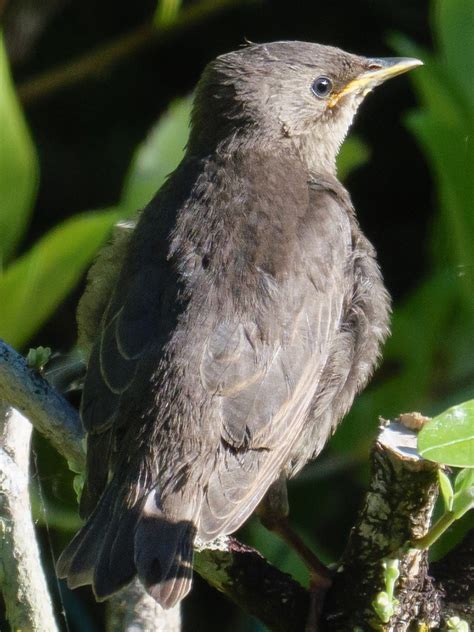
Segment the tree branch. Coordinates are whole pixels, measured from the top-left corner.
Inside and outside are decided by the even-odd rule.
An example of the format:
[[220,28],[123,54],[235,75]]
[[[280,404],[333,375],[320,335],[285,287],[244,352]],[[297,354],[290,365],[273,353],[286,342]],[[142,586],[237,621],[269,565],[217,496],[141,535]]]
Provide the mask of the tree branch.
[[[420,457],[416,450],[416,433],[397,422],[393,422],[381,430],[372,452],[372,474],[369,490],[356,524],[352,530],[347,547],[326,604],[324,616],[329,630],[344,632],[358,628],[406,631],[414,620],[429,625],[428,630],[440,620],[440,598],[428,573],[427,551],[411,548],[409,543],[425,534],[429,529],[431,517],[437,495],[437,465]],[[387,559],[396,560],[400,575],[396,585],[396,597],[398,605],[394,604],[395,613],[384,622],[376,613],[373,603],[378,593],[386,590],[383,563]]]
[[166,611],[151,597],[145,591],[139,581],[135,579],[131,584],[110,599],[107,603],[106,632],[180,632],[181,628],[180,605]]
[[197,544],[195,549],[194,568],[209,584],[227,596],[246,612],[256,617],[274,632],[294,632],[298,630],[304,630],[308,616],[310,597],[308,591],[288,575],[282,572],[265,560],[256,550],[241,543],[231,537],[224,536],[204,545]]
[[11,347],[0,340],[0,397],[11,406],[22,413],[34,426],[41,434],[47,438],[58,452],[66,458],[71,469],[76,472],[80,472],[84,469],[85,461],[85,454],[82,440],[84,435],[78,412],[35,371],[29,368],[24,358]]
[[0,401],[0,585],[6,608],[6,614],[12,630],[22,630],[34,632],[48,631],[53,632],[58,630],[53,613],[52,606],[42,567],[33,524],[28,490],[31,425],[21,414]]

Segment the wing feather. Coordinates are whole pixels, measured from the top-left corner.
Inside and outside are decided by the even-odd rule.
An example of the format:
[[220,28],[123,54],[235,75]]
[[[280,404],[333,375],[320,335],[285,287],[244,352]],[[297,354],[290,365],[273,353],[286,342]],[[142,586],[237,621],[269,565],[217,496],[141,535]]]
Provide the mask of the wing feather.
[[[235,531],[254,510],[291,455],[292,447],[299,437],[312,402],[317,397],[321,375],[328,363],[334,338],[339,332],[344,304],[344,273],[350,241],[350,224],[335,200],[319,200],[318,209],[324,206],[326,221],[335,221],[341,228],[340,251],[334,251],[334,245],[323,242],[320,234],[308,234],[306,244],[309,258],[314,253],[313,260],[306,261],[288,280],[281,292],[282,300],[272,316],[272,322],[277,324],[271,338],[254,322],[223,322],[208,341],[201,365],[201,374],[204,386],[212,391],[222,424],[222,443],[206,491],[200,519],[199,536],[204,540]],[[317,225],[324,235],[324,218]],[[313,279],[314,269],[318,277]]]

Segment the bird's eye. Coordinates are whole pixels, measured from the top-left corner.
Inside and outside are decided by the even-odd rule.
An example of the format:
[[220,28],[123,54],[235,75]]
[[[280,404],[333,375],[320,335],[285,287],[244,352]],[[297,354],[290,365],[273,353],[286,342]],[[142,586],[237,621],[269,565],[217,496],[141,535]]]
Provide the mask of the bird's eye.
[[328,96],[331,92],[332,88],[332,83],[330,79],[325,76],[321,76],[316,79],[312,84],[311,89],[314,95],[320,98],[324,98]]

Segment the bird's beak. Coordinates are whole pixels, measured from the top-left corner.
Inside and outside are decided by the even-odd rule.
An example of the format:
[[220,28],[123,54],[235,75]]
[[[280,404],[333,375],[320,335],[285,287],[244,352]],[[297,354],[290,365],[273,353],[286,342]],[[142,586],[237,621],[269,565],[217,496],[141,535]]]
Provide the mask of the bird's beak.
[[342,97],[350,93],[357,92],[361,93],[365,95],[378,85],[386,80],[408,71],[418,66],[423,65],[423,62],[415,58],[375,58],[373,59],[367,59],[367,70],[365,70],[354,79],[349,82],[338,92],[333,94],[329,102],[329,107],[334,107]]

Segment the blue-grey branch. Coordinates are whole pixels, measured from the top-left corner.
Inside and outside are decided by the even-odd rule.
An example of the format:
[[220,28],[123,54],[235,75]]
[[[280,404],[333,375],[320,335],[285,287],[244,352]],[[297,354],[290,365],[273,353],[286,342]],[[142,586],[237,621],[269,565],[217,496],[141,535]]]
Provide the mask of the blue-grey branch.
[[0,340],[0,398],[19,411],[26,417],[41,434],[47,438],[58,452],[65,457],[71,469],[80,473],[84,469],[85,457],[82,440],[84,433],[77,411],[34,370],[29,367],[24,358],[5,342]]

